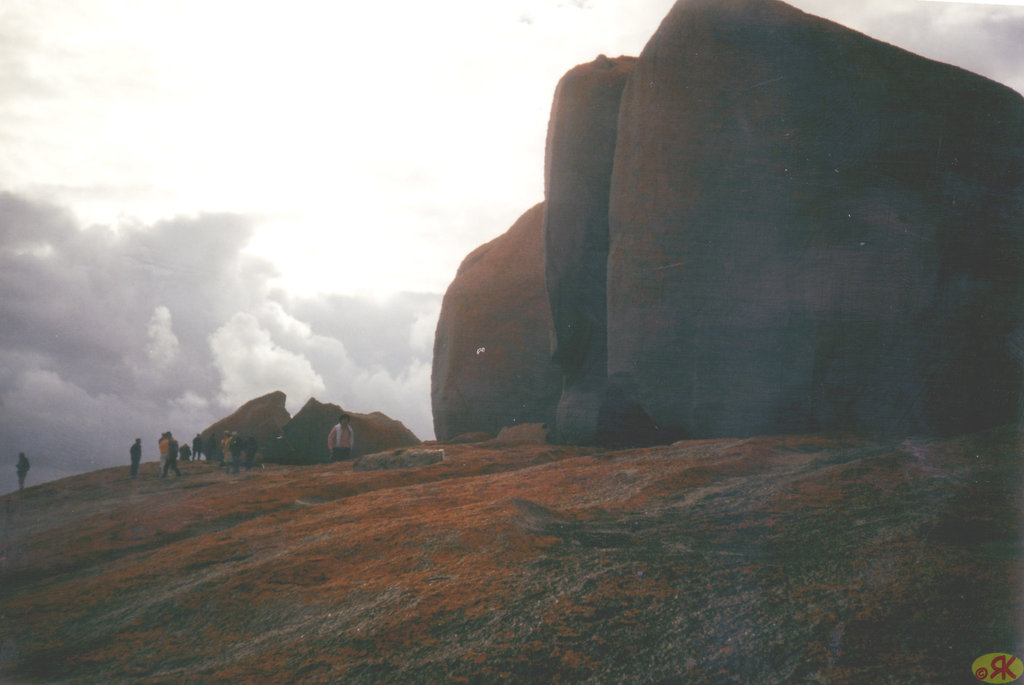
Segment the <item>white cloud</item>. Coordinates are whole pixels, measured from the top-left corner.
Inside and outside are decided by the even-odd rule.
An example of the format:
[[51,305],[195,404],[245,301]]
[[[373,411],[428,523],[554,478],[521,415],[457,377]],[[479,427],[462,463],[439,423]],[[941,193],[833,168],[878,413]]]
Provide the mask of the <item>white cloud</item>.
[[155,309],[147,327],[149,342],[146,348],[146,353],[151,364],[158,369],[162,370],[167,368],[177,358],[180,346],[178,339],[173,332],[170,309],[162,305]]
[[310,396],[322,395],[326,387],[322,377],[316,372],[308,359],[302,355],[278,346],[272,339],[270,334],[252,314],[239,312],[212,334],[208,340],[214,361],[221,375],[221,389],[219,400],[224,408],[234,408],[253,398],[277,390],[283,390],[289,398],[289,411],[294,411]]

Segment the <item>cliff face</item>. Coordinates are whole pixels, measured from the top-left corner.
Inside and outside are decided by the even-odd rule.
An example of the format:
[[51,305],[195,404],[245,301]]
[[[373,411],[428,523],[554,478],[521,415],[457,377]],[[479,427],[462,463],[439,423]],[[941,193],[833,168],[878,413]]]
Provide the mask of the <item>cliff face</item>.
[[544,288],[542,237],[543,204],[539,204],[527,211],[506,233],[467,255],[444,298],[435,337],[432,376],[432,402],[435,432],[438,439],[448,439],[464,433],[482,431],[496,436],[502,427],[526,423],[552,423],[560,385],[559,371],[551,361],[550,342],[551,317]]
[[[1018,421],[1022,382],[1020,350],[1024,339],[1024,107],[1021,95],[979,76],[922,58],[772,0],[679,0],[637,60],[602,58],[569,71],[556,89],[547,142],[543,265],[552,318],[550,332],[562,382],[553,434],[569,444],[646,444],[688,437],[744,436],[794,431],[847,430],[868,434],[955,434]],[[496,404],[488,424],[513,422],[509,412]],[[502,325],[541,326],[532,312]],[[507,370],[505,391],[516,392],[515,372]],[[469,417],[459,430],[479,430],[481,424]],[[471,397],[474,379],[460,388]]]
[[674,7],[640,57],[622,96],[611,196],[608,277],[608,374],[658,425],[696,436],[747,435],[787,430],[848,429],[899,433],[967,431],[1015,419],[1021,378],[1009,341],[1021,314],[1024,103],[1018,94],[975,75],[916,56],[770,0],[687,0]]
[[1021,651],[1020,444],[1008,430],[950,440],[879,441],[801,436],[689,442],[620,452],[545,445],[443,445],[445,460],[425,467],[385,471],[354,471],[352,462],[302,467],[275,466],[227,477],[212,464],[183,462],[181,479],[161,480],[152,461],[132,481],[127,465],[37,486],[0,498],[0,681],[16,683],[95,682],[169,683],[282,682],[366,683],[485,682],[885,683],[967,683],[973,661],[985,653]]
[[571,443],[592,439],[598,433],[598,415],[607,395],[607,316],[606,279],[608,252],[608,208],[621,94],[636,60],[628,57],[610,59],[602,55],[594,62],[575,67],[562,78],[556,88],[547,137],[545,167],[544,268],[554,333],[554,359],[562,371],[563,385],[557,408],[556,440]]

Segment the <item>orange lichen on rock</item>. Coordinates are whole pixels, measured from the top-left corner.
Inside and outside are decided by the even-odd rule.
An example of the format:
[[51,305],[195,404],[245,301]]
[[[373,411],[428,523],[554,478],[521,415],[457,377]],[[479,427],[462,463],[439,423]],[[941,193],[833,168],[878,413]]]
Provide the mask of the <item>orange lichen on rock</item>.
[[198,682],[552,682],[656,680],[698,682],[884,681],[896,663],[907,681],[943,681],[977,657],[1016,640],[1021,603],[1018,441],[1013,430],[949,440],[885,442],[813,436],[697,441],[617,452],[545,445],[446,445],[444,462],[392,471],[353,471],[350,463],[276,467],[230,476],[206,464],[184,463],[181,479],[159,480],[152,471],[132,482],[124,469],[112,469],[32,488],[3,498],[3,565],[0,580],[0,679],[26,683],[61,681]]

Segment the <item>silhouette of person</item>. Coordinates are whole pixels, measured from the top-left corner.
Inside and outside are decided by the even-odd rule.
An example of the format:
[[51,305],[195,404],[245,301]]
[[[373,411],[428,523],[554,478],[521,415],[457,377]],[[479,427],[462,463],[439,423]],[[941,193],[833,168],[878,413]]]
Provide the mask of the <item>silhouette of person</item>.
[[243,439],[239,435],[235,434],[229,439],[228,448],[231,455],[231,463],[229,471],[231,473],[238,473],[240,466],[242,453],[245,446]]
[[328,446],[332,461],[344,460],[350,458],[355,442],[354,431],[350,424],[350,417],[347,413],[339,416],[339,422],[332,429],[328,437]]
[[[192,440],[192,453],[193,457],[197,462],[203,454],[203,443],[201,435],[198,432]],[[207,454],[207,461],[209,461],[209,458]]]
[[24,452],[18,454],[19,455],[16,468],[19,486],[19,491],[23,490],[25,479],[30,468],[30,463]]
[[216,433],[211,432],[207,439],[205,450],[206,458],[208,462],[214,460],[223,465],[223,454],[221,450],[219,441],[217,439]]
[[131,445],[130,450],[131,465],[130,468],[130,475],[133,479],[136,477],[141,459],[141,455],[142,451],[140,438],[136,438],[135,442]]
[[244,466],[247,471],[251,469],[254,464],[255,455],[258,449],[258,441],[254,436],[250,436],[245,440],[244,447],[245,459]]

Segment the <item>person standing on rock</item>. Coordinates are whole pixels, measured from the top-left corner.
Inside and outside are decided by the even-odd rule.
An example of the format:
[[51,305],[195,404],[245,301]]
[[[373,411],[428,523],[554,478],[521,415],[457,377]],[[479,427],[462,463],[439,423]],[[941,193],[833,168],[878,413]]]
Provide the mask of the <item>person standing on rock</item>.
[[160,436],[158,443],[160,457],[160,470],[163,475],[166,471],[166,464],[168,455],[170,432],[166,432]]
[[239,468],[242,464],[242,453],[246,447],[246,442],[239,433],[234,433],[227,444],[227,447],[231,454],[231,464],[230,473],[239,473]]
[[207,462],[212,461],[210,460],[217,461],[222,467],[223,463],[223,455],[215,432],[211,432],[206,440],[205,453]]
[[178,451],[178,443],[169,431],[167,434],[167,454],[162,471],[162,478],[166,478],[169,470],[173,470],[178,478],[181,475],[177,465]]
[[20,452],[16,466],[17,478],[18,476],[19,491],[23,490],[25,479],[30,468],[30,463],[24,452]]
[[350,424],[350,416],[347,414],[342,414],[339,418],[339,422],[332,429],[328,437],[328,446],[332,461],[344,460],[350,458],[354,445],[354,430]]
[[[203,452],[203,443],[201,435],[198,432],[192,440],[192,454],[194,459],[198,462]],[[209,457],[207,455],[207,461],[209,461]]]
[[255,458],[258,448],[258,442],[256,438],[250,435],[246,439],[244,443],[244,449],[245,457],[244,466],[246,471],[250,470],[253,467]]
[[227,458],[231,453],[231,447],[233,439],[233,433],[230,431],[226,431],[221,442],[221,466],[224,466],[230,473],[230,464],[226,463]]
[[135,478],[137,475],[141,458],[142,449],[141,446],[141,438],[137,438],[130,448],[130,460],[131,458],[130,474],[131,478]]

